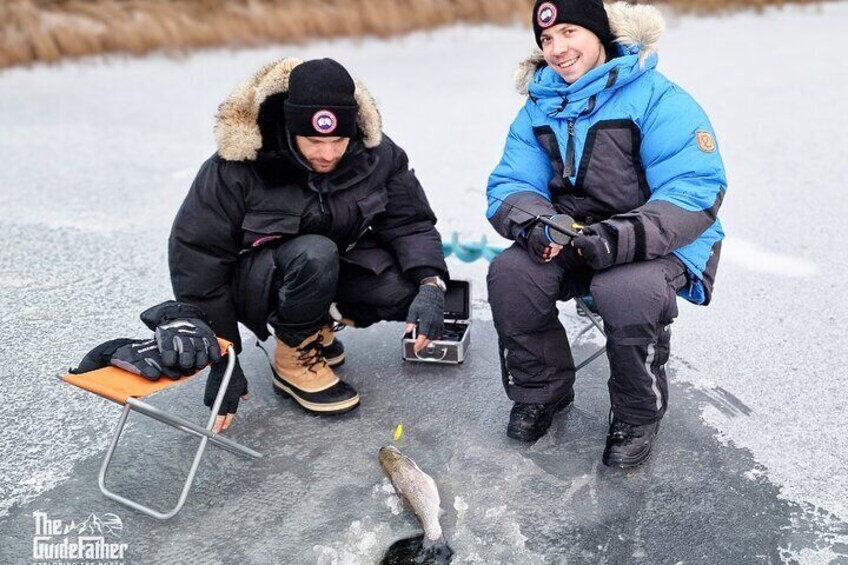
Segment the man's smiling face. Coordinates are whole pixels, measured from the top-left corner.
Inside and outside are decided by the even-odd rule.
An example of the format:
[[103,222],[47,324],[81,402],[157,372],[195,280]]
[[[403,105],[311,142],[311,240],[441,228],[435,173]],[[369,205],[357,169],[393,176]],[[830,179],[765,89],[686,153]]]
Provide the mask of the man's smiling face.
[[540,37],[544,59],[563,79],[566,83],[571,84],[584,75],[590,70],[605,63],[606,57],[604,48],[599,38],[587,29],[574,24],[564,23],[556,25],[544,30]]

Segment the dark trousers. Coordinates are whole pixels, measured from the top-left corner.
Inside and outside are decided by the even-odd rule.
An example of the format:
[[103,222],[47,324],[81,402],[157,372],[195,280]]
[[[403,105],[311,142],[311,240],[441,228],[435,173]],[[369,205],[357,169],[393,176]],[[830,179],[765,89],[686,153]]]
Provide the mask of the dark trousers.
[[365,327],[382,320],[404,321],[418,287],[405,278],[396,264],[377,274],[358,266],[349,264],[340,258],[336,244],[331,240],[321,235],[304,235],[289,241],[272,250],[274,269],[268,306],[268,323],[274,328],[276,336],[291,346],[296,346],[328,323],[329,306],[334,301],[344,317],[353,321],[356,327]]
[[492,262],[488,276],[489,299],[498,336],[503,380],[507,394],[512,401],[530,403],[552,403],[573,388],[575,377],[574,363],[566,333],[558,318],[556,302],[591,293],[595,300],[607,335],[607,353],[610,367],[609,392],[613,411],[621,420],[638,425],[655,421],[663,416],[667,403],[668,391],[665,367],[670,351],[670,325],[677,314],[676,293],[687,283],[686,268],[673,254],[650,261],[621,265],[602,271],[593,271],[568,247],[550,263],[538,264],[519,245],[513,245]]

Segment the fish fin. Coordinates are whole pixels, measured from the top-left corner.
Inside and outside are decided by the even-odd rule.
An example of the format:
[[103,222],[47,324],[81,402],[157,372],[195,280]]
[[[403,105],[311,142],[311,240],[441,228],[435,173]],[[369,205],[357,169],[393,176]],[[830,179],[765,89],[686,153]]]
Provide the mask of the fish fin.
[[437,495],[438,498],[438,487],[434,479],[429,475],[423,472],[421,472],[421,474],[424,480]]

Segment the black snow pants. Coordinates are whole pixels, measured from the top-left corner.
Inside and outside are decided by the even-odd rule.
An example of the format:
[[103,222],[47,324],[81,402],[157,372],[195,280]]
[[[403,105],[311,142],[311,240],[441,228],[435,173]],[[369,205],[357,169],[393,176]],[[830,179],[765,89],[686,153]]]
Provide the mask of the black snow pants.
[[670,351],[670,325],[677,314],[676,293],[687,284],[686,268],[675,256],[669,255],[650,261],[626,264],[595,272],[568,246],[553,261],[543,264],[535,262],[524,249],[514,244],[492,262],[488,276],[489,300],[498,337],[503,382],[509,399],[525,403],[552,403],[572,389],[575,379],[575,367],[566,333],[558,318],[556,302],[591,293],[597,305],[607,336],[607,353],[610,367],[609,390],[612,409],[619,418],[631,424],[640,425],[658,420],[663,416],[667,405],[668,389],[665,367]]
[[[294,348],[329,322],[329,306],[335,301],[342,316],[353,321],[356,327],[365,327],[382,320],[402,321],[406,319],[408,309],[418,290],[416,285],[404,277],[397,263],[377,274],[360,266],[346,263],[339,255],[336,244],[328,238],[320,235],[302,235],[276,247],[261,250],[262,255],[242,264],[241,269],[252,270],[254,274],[242,273],[238,278],[264,278],[266,272],[270,282],[264,296],[236,297],[236,301],[242,304],[250,303],[250,319],[267,320],[277,337]],[[261,329],[248,326],[261,337]],[[243,285],[242,293],[246,292],[249,285]],[[240,314],[240,321],[246,321]]]

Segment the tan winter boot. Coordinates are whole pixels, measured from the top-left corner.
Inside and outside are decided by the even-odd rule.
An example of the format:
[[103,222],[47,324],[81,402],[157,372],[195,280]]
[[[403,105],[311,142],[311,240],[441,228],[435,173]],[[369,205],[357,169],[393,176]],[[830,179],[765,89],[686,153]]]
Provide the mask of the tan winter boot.
[[277,338],[274,361],[273,382],[276,391],[280,394],[291,397],[306,410],[312,413],[326,415],[343,413],[358,406],[360,398],[357,392],[349,385],[339,379],[328,365],[323,355],[320,331],[307,338],[297,348],[291,347]]
[[341,341],[335,338],[334,324],[331,324],[319,330],[323,352],[324,357],[327,363],[331,367],[335,367],[344,363],[345,359],[345,351],[344,346]]

